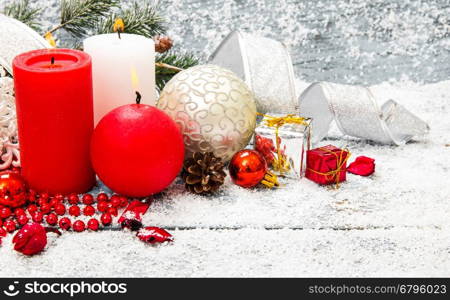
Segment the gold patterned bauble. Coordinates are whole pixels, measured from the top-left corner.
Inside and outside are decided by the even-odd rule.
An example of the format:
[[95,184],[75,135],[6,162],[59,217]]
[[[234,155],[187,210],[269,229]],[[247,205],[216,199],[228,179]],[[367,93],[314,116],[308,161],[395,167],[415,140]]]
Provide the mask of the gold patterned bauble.
[[224,162],[229,161],[234,153],[244,148],[252,137],[256,123],[256,106],[254,96],[245,83],[232,72],[216,65],[199,65],[180,72],[169,81],[164,88],[158,101],[157,107],[167,113],[179,126],[184,137],[186,157],[195,152],[213,152],[215,156],[222,158]]

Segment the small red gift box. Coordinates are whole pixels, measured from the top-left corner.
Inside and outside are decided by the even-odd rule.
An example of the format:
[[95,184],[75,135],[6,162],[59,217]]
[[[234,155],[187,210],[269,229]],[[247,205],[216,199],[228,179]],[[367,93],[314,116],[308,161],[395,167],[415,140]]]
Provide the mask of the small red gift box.
[[318,148],[307,151],[307,165],[305,177],[319,184],[325,185],[328,184],[337,184],[346,180],[346,173],[347,161],[350,155],[349,151],[338,148],[332,145],[328,145],[323,147]]

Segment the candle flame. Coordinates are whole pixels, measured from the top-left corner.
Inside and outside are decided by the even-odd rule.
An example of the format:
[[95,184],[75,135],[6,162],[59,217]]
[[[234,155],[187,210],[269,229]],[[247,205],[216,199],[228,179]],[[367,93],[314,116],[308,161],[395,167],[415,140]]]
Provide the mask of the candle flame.
[[116,32],[124,32],[125,26],[122,18],[117,18],[114,23],[113,27],[113,31]]
[[135,68],[133,66],[131,69],[131,78],[132,86],[134,90],[138,90],[139,83],[139,79]]
[[54,48],[56,48],[56,42],[51,32],[47,32],[44,36],[44,37],[49,44]]

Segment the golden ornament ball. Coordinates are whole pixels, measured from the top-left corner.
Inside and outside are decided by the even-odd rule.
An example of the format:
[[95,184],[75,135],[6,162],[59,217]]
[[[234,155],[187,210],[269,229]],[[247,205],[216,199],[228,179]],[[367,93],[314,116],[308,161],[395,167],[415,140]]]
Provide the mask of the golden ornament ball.
[[244,148],[252,137],[256,124],[256,106],[254,96],[246,84],[231,71],[215,65],[199,65],[180,72],[169,81],[164,88],[158,101],[157,107],[167,113],[178,125],[183,135],[186,153],[187,157],[196,152],[213,152],[215,156],[221,158],[226,162],[230,160],[234,153]]

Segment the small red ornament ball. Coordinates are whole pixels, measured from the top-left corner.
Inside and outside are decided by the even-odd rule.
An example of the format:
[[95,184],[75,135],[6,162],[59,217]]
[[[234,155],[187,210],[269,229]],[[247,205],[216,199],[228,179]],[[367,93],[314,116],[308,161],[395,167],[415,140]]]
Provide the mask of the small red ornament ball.
[[82,198],[82,202],[87,205],[90,205],[94,203],[94,197],[90,194],[84,194]]
[[39,211],[37,211],[33,213],[32,218],[33,222],[39,223],[42,222],[43,218],[43,213]]
[[24,225],[28,223],[29,219],[25,214],[23,214],[18,216],[17,217],[17,222],[21,225],[23,226]]
[[71,225],[71,222],[69,218],[65,217],[64,217],[60,219],[58,224],[60,228],[66,230],[70,229]]
[[58,221],[58,218],[56,214],[55,213],[51,213],[47,215],[46,218],[47,223],[52,226],[56,225]]
[[267,164],[265,160],[261,154],[253,150],[249,150],[245,149],[235,153],[230,162],[229,166],[229,170],[230,176],[233,182],[237,185],[247,188],[253,187],[260,183],[264,177],[267,171]]
[[165,113],[154,107],[142,104],[131,104],[116,108],[104,117],[95,128],[92,138],[91,147],[91,160],[95,171],[103,183],[116,193],[132,197],[145,197],[160,192],[174,180],[180,171],[184,160],[184,144],[182,134],[174,121]]
[[55,213],[59,215],[64,215],[66,211],[66,208],[64,204],[60,203],[56,205],[54,209]]
[[80,207],[76,205],[73,205],[69,207],[69,214],[72,216],[79,216],[80,214]]
[[25,179],[19,174],[14,172],[7,171],[3,172],[0,172],[0,204],[14,208],[24,205],[27,201],[28,197],[27,192],[27,185]]
[[93,218],[89,220],[87,224],[88,229],[92,230],[93,231],[97,231],[99,227],[99,221],[97,219]]
[[77,232],[81,232],[85,230],[85,223],[83,221],[79,220],[78,220],[74,222],[72,226],[73,230]]
[[112,217],[111,214],[107,213],[103,213],[100,218],[103,225],[106,226],[110,225],[112,221]]
[[16,229],[17,224],[16,223],[14,220],[6,220],[3,225],[8,232],[10,232],[10,233],[15,231]]
[[74,204],[78,204],[79,200],[79,198],[77,194],[71,194],[68,196],[68,200],[69,204],[76,205]]
[[4,207],[0,209],[0,218],[5,219],[11,216],[12,213],[10,208],[6,207]]
[[83,210],[83,214],[86,216],[91,216],[95,214],[95,208],[91,205],[87,205]]

